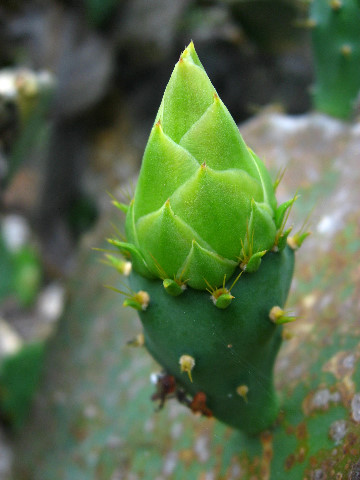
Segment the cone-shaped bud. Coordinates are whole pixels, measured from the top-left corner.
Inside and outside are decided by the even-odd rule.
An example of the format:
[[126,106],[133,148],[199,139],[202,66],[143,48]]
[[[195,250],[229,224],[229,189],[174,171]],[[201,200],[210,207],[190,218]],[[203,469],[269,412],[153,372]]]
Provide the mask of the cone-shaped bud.
[[[143,276],[165,278],[160,272],[166,272],[168,278],[185,278],[189,287],[205,290],[208,284],[220,286],[225,275],[230,278],[238,264],[258,253],[272,249],[276,238],[277,222],[276,214],[277,208],[273,184],[263,163],[245,144],[232,117],[216,92],[199,60],[192,42],[182,54],[174,69],[166,89],[146,147],[134,199],[127,212],[126,227],[127,243],[118,245],[120,249],[129,253],[133,262],[133,268]],[[261,255],[254,257],[249,270],[255,270],[260,263]]]

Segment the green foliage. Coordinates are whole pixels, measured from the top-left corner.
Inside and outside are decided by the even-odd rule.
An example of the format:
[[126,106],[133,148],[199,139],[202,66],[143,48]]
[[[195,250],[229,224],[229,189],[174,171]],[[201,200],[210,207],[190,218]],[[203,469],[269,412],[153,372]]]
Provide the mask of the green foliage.
[[312,37],[315,66],[316,82],[314,88],[314,104],[317,109],[331,115],[341,118],[348,118],[354,113],[356,104],[359,100],[360,86],[360,8],[358,0],[312,0],[310,10],[310,25],[312,29]]

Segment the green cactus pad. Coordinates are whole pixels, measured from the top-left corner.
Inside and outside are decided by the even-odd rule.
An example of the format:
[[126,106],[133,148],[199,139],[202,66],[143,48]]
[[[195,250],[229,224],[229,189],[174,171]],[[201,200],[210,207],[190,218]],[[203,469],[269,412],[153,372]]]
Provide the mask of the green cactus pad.
[[314,102],[317,109],[331,115],[342,118],[348,118],[355,112],[356,104],[359,100],[360,88],[360,6],[359,0],[313,0],[310,5],[310,24],[312,28],[312,36],[316,82],[314,88]]
[[[225,310],[215,308],[208,292],[188,288],[181,296],[172,297],[165,292],[161,282],[148,280],[135,272],[130,275],[130,284],[133,289],[147,291],[150,296],[150,303],[147,311],[139,313],[144,327],[145,345],[154,358],[164,367],[189,394],[195,395],[199,392],[205,392],[207,397],[207,405],[214,415],[223,422],[252,434],[256,433],[270,426],[276,419],[278,412],[278,402],[274,391],[272,371],[276,355],[280,346],[282,337],[282,327],[274,324],[269,317],[270,310],[277,305],[284,306],[292,278],[294,259],[293,251],[288,246],[282,253],[268,253],[264,258],[257,273],[244,273],[230,292],[235,298]],[[192,371],[192,381],[179,369],[179,359],[183,354],[191,355],[195,360],[195,366]],[[247,402],[235,390],[241,385],[248,386]]]

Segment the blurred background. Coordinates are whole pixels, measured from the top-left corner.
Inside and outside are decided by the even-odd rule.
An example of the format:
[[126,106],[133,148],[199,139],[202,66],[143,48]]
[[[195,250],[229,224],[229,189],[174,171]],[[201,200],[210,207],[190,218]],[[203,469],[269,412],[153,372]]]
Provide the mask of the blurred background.
[[266,107],[297,115],[312,110],[311,92],[314,74],[307,3],[295,0],[28,0],[1,0],[0,7],[0,416],[0,480],[7,478],[12,464],[11,437],[23,427],[42,367],[44,347],[48,338],[53,334],[67,299],[67,286],[77,268],[79,245],[110,208],[111,199],[106,192],[117,195],[120,186],[135,177],[152,123],[171,72],[182,50],[192,40],[211,80],[236,121],[242,123]]

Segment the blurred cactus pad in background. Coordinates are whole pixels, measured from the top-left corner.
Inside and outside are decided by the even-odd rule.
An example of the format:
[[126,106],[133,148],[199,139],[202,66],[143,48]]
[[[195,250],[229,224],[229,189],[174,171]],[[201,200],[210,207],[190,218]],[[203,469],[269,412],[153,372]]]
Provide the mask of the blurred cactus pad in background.
[[312,30],[312,39],[314,56],[315,82],[313,94],[315,107],[319,110],[333,116],[346,119],[355,114],[360,102],[360,4],[358,0],[313,0],[310,4],[310,12],[309,25]]
[[212,414],[233,426],[255,434],[272,425],[278,413],[278,404],[274,393],[272,369],[281,341],[282,324],[294,320],[283,311],[293,272],[293,250],[287,246],[287,238],[294,250],[299,248],[307,233],[288,238],[291,229],[285,230],[286,219],[296,197],[277,206],[274,187],[263,163],[245,144],[233,119],[215,91],[191,43],[181,55],[168,84],[146,148],[134,198],[128,207],[116,205],[126,211],[126,242],[115,240],[109,241],[132,261],[134,269],[129,280],[132,290],[123,304],[139,310],[145,333],[145,346],[160,363],[173,384],[170,390],[159,394],[163,403],[168,395],[176,396],[193,410],[208,416]]

